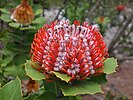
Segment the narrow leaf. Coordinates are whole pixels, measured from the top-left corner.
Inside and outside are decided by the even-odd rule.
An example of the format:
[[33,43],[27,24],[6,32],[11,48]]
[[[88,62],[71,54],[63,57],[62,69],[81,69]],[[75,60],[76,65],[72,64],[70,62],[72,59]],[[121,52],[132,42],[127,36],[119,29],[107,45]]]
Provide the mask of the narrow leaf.
[[10,14],[9,10],[8,10],[4,8],[3,9],[1,8],[0,10],[1,12],[6,14]]
[[2,20],[5,22],[10,22],[11,20],[9,15],[2,15],[0,18]]
[[46,21],[44,17],[38,17],[40,18],[36,18],[32,23],[34,24],[38,24],[45,23],[45,21]]
[[11,76],[15,77],[18,76],[20,66],[16,66],[13,64],[9,64],[5,67],[4,71],[5,69],[4,75],[7,76]]
[[83,81],[79,81],[73,84],[68,84],[66,83],[60,84],[60,87],[65,97],[66,96],[75,96],[81,94],[94,94],[98,92],[102,92],[102,91],[99,84],[95,83],[96,82]]
[[118,65],[117,63],[117,59],[111,58],[107,58],[109,59],[106,59],[104,63],[104,67],[103,72],[107,74],[112,74],[110,73],[116,72],[115,69]]
[[98,76],[95,76],[91,77],[91,81],[95,82],[99,84],[103,84],[107,82],[106,75],[105,73],[102,74]]
[[34,94],[30,94],[26,97],[22,98],[25,100],[35,100],[35,98],[36,98],[40,95],[35,93]]
[[32,26],[28,26],[26,27],[21,27],[20,30],[29,30],[36,29],[36,27]]
[[70,82],[69,81],[71,77],[65,74],[60,73],[58,72],[54,72],[53,70],[53,72],[57,77],[66,82]]
[[17,77],[16,79],[11,81],[5,85],[0,89],[0,96],[1,100],[22,100],[21,86],[21,83],[19,79]]
[[43,13],[43,10],[42,9],[38,9],[35,13],[35,15],[38,15]]
[[45,77],[43,73],[39,72],[33,68],[32,67],[31,65],[32,61],[28,60],[25,64],[25,66],[26,74],[34,80],[38,80],[45,79]]
[[11,22],[13,23],[9,23],[9,26],[14,28],[18,28],[20,25],[21,24],[17,23]]

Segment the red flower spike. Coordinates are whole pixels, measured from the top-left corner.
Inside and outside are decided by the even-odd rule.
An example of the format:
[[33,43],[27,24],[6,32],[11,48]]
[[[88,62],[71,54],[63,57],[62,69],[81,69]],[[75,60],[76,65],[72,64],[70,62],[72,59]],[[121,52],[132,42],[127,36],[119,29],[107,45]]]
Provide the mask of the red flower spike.
[[64,21],[54,22],[53,23],[49,25],[47,24],[42,28],[35,35],[34,40],[31,46],[31,58],[33,62],[37,64],[39,69],[47,76],[48,76],[52,77],[53,75],[52,71],[55,71],[66,74],[71,77],[70,81],[77,80],[82,80],[90,76],[101,74],[104,67],[104,61],[108,56],[108,51],[104,42],[102,36],[98,30],[99,30],[96,25],[88,25],[85,21],[81,27],[79,21],[76,20],[71,26],[68,21]]
[[117,5],[116,8],[116,10],[121,11],[122,11],[126,8],[125,7],[124,5]]

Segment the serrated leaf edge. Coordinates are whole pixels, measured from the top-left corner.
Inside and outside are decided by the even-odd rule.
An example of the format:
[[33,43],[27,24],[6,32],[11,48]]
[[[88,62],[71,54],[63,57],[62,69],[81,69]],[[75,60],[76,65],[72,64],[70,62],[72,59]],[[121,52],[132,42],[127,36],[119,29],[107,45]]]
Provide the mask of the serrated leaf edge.
[[[45,79],[45,77],[40,79],[34,79],[31,77],[29,75],[26,70],[26,64],[27,64],[29,60],[26,60],[26,63],[24,64],[26,73],[26,75],[32,79],[33,80],[37,80],[38,81],[44,79]],[[36,71],[36,70],[35,69],[35,71]]]
[[[52,71],[56,77],[57,77],[63,81],[67,82],[68,83],[70,79],[68,80],[63,79],[55,74],[57,72],[53,71]],[[71,78],[71,77],[66,74],[63,75],[65,75]],[[57,73],[59,73],[58,71]],[[61,72],[60,74],[62,74]]]

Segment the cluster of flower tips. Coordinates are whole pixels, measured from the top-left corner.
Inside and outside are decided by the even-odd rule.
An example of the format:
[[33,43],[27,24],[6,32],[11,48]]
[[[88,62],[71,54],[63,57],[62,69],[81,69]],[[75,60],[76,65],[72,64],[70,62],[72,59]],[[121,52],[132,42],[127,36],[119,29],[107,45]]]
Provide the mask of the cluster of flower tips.
[[81,26],[78,20],[75,20],[73,24],[70,25],[68,20],[63,20],[61,21],[56,21],[50,24],[46,24],[35,34],[33,42],[31,46],[31,60],[38,66],[36,69],[41,72],[45,74],[46,78],[54,77],[53,72],[54,71],[65,74],[71,77],[72,78],[68,81],[78,80],[82,80],[90,76],[97,75],[103,72],[104,65],[104,61],[108,56],[108,49],[107,49],[102,37],[97,26],[95,25],[90,25],[86,22],[84,22]]

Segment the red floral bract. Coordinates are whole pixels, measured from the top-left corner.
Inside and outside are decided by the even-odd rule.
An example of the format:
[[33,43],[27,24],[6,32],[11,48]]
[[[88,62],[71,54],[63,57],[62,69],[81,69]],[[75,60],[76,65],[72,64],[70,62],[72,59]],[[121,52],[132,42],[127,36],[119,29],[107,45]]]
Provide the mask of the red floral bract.
[[126,8],[125,7],[124,5],[117,5],[116,8],[116,10],[121,11],[122,11]]
[[56,21],[49,25],[47,24],[42,27],[35,35],[33,42],[31,46],[31,56],[32,62],[33,62],[38,66],[37,70],[44,73],[47,77],[50,76],[52,77],[53,75],[52,71],[54,71],[66,74],[71,77],[70,81],[78,79],[78,80],[82,80],[91,75],[96,75],[103,72],[102,71],[104,66],[104,61],[108,56],[108,51],[104,42],[102,36],[99,31],[99,30],[96,25],[90,25],[86,22],[83,23],[83,25],[79,25],[81,24],[77,20],[71,25],[69,25],[69,21]]

